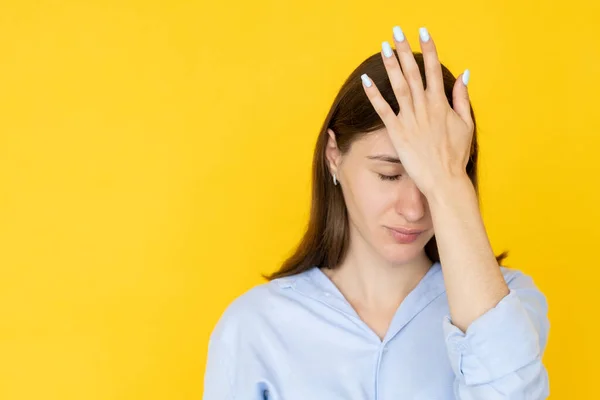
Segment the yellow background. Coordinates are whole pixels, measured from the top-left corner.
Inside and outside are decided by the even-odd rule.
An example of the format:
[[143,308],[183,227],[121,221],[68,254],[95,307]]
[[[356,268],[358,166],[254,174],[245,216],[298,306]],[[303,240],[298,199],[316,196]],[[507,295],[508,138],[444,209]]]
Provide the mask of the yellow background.
[[207,337],[228,302],[260,281],[259,273],[273,271],[298,241],[308,214],[310,166],[315,136],[340,85],[353,68],[391,38],[391,26],[400,24],[416,50],[418,26],[427,26],[436,42],[443,62],[456,74],[471,68],[470,92],[480,127],[482,212],[496,253],[508,248],[512,252],[505,264],[531,274],[550,300],[551,337],[545,360],[550,374],[552,399],[590,399],[598,397],[598,257],[600,130],[598,106],[600,56],[598,51],[600,7],[596,1],[543,2],[539,1],[304,1],[204,2],[181,1],[1,1],[0,15],[0,400],[197,399],[201,397]]

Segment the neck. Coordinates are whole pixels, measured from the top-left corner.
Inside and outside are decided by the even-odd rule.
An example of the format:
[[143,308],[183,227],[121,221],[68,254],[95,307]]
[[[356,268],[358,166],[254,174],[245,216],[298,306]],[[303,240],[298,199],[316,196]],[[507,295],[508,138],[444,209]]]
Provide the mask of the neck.
[[363,308],[377,310],[396,309],[402,301],[414,288],[424,276],[433,264],[424,252],[407,262],[400,264],[391,264],[365,249],[356,249],[356,246],[350,246],[350,250],[342,263],[333,269],[324,269],[325,273],[351,303],[359,305]]

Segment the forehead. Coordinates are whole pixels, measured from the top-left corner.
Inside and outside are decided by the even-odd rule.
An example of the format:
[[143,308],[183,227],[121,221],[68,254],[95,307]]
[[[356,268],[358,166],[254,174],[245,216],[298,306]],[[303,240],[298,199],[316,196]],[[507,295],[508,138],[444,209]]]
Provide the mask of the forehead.
[[389,136],[385,127],[383,129],[372,132],[365,135],[361,138],[353,143],[351,148],[351,152],[358,156],[364,157],[370,155],[383,155],[397,156],[397,153]]

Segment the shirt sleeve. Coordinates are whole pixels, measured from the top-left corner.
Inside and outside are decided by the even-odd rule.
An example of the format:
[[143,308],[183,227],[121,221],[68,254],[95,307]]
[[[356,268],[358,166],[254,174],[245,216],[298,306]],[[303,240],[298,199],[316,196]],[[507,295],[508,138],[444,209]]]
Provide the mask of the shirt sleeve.
[[204,378],[204,385],[203,400],[234,400],[233,387],[233,378],[234,374],[233,367],[233,358],[230,350],[226,344],[222,341],[212,337],[209,341],[206,368]]
[[547,371],[542,363],[542,356],[547,342],[549,327],[546,298],[536,287],[531,278],[515,270],[513,277],[507,281],[510,291],[496,306],[472,322],[465,334],[453,324],[449,315],[443,319],[443,326],[450,363],[456,375],[454,386],[456,399],[465,400],[524,399],[539,400],[546,399],[549,395],[549,383]]

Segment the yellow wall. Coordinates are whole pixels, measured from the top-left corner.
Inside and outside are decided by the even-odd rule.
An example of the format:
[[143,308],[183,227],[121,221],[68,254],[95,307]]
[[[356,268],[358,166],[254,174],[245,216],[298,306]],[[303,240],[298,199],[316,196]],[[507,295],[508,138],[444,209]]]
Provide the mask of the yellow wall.
[[483,213],[495,251],[512,250],[506,264],[531,274],[550,300],[552,329],[545,361],[550,371],[552,399],[595,399],[600,351],[597,345],[599,266],[597,256],[600,220],[598,187],[600,136],[598,105],[600,56],[598,51],[600,7],[596,1],[574,0],[558,4],[525,1],[331,2],[242,1],[222,2],[105,0],[75,1],[3,1],[0,15],[0,399],[59,400],[200,399],[208,337],[221,312],[232,299],[260,281],[259,273],[273,271],[299,239],[308,212],[310,165],[315,135],[339,86],[354,67],[391,38],[391,26],[400,24],[416,47],[418,26],[426,25],[435,39],[443,61],[457,74],[467,67],[472,71],[470,90],[480,126]]

